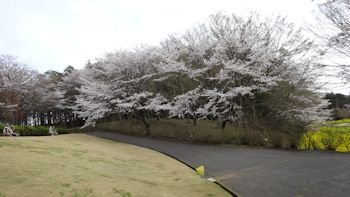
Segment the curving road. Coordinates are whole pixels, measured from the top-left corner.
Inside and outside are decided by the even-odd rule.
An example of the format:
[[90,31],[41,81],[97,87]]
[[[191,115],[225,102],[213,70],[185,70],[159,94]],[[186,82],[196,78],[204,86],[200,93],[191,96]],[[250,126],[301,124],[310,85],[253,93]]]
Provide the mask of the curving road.
[[311,197],[350,196],[350,154],[344,153],[305,151],[272,150],[252,148],[241,148],[226,146],[202,145],[172,142],[149,138],[137,137],[105,132],[91,132],[88,134],[108,139],[115,140],[149,148],[159,151],[172,156],[194,167],[204,164],[208,176],[212,177],[241,196],[245,197],[287,197],[291,196],[306,197]]

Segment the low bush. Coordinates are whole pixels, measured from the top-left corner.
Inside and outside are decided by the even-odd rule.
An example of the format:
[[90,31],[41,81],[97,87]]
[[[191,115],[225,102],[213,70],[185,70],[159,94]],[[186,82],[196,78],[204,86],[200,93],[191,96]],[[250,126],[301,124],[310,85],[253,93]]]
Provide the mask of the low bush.
[[340,139],[341,135],[335,131],[331,130],[325,130],[319,133],[321,146],[324,149],[322,150],[332,151],[336,151],[336,150],[341,144],[341,143]]
[[332,117],[337,120],[340,119],[349,119],[350,117],[350,109],[346,108],[335,108],[334,110],[333,108]]
[[346,123],[350,123],[350,119],[341,119],[343,120],[329,121],[325,122],[322,126],[306,133],[303,136],[298,147],[299,149],[314,150],[324,150],[331,151],[346,152],[350,152],[350,126]]
[[[157,120],[155,119],[150,122],[150,135],[156,137],[168,138],[168,139],[180,141],[188,141],[200,143],[221,144],[247,145],[252,146],[278,147],[285,148],[292,148],[297,146],[299,139],[293,139],[296,137],[288,133],[278,131],[270,132],[270,133],[260,130],[248,128],[243,128],[237,127],[231,124],[227,124],[225,129],[221,129],[221,125],[219,121],[205,120],[198,120],[195,126],[191,120],[181,119],[163,119]],[[145,127],[141,121],[133,119],[134,120],[122,120],[110,122],[106,122],[97,124],[95,130],[107,131],[112,132],[122,133],[130,135],[144,135]]]
[[316,150],[318,149],[317,140],[315,138],[315,132],[311,131],[309,131],[305,133],[300,142],[300,149],[312,150]]
[[343,134],[340,138],[341,148],[345,149],[347,151],[345,152],[350,152],[350,135]]

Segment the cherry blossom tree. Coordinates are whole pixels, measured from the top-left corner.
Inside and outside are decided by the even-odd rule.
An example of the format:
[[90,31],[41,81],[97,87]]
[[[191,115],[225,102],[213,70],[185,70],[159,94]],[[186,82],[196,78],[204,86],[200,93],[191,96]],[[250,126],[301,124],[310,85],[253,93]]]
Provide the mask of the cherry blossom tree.
[[190,118],[193,120],[193,124],[196,125],[197,123],[197,119],[202,114],[198,114],[197,111],[198,107],[200,106],[199,102],[201,102],[199,100],[202,95],[201,88],[199,87],[197,88],[189,91],[183,94],[177,96],[173,99],[172,106],[169,112],[169,116],[171,117],[186,118]]
[[317,37],[322,49],[322,54],[331,59],[337,64],[334,65],[326,65],[333,71],[338,70],[337,76],[343,78],[346,82],[350,82],[350,66],[347,62],[350,57],[350,4],[349,0],[328,0],[324,1],[316,1],[319,8],[320,14],[317,19],[318,23],[310,28],[312,32]]
[[80,82],[81,84],[78,90],[79,94],[76,97],[75,101],[76,105],[72,107],[75,113],[81,118],[85,119],[85,126],[90,126],[90,125],[94,126],[97,120],[106,116],[111,110],[110,102],[113,98],[113,93],[112,88],[108,82],[109,81],[105,81],[105,77],[102,70],[97,70],[101,67],[90,67],[92,68],[82,70],[80,74]]
[[12,123],[19,123],[24,118],[23,109],[27,106],[24,104],[28,103],[28,96],[33,89],[33,85],[37,74],[36,72],[27,68],[26,65],[17,61],[16,57],[9,55],[1,55],[0,58],[0,101],[3,115],[6,120]]
[[145,111],[151,111],[155,113],[165,110],[161,105],[166,103],[166,99],[159,94],[155,94],[147,90],[151,88],[149,84],[150,78],[156,74],[156,70],[154,66],[158,62],[155,48],[143,47],[145,48],[139,48],[134,51],[117,51],[114,53],[108,53],[103,57],[96,60],[98,61],[88,68],[85,68],[80,77],[82,84],[79,90],[80,93],[77,97],[76,113],[81,117],[86,118],[85,126],[94,125],[98,119],[113,114],[127,113],[132,114],[135,118],[140,118],[145,125],[147,136],[149,133],[149,123],[146,122]]
[[[221,121],[223,130],[228,122],[241,127],[246,127],[261,124],[269,127],[271,122],[278,122],[282,119],[288,122],[300,122],[304,125],[314,121],[320,121],[326,118],[328,113],[324,108],[326,104],[316,92],[317,65],[315,61],[317,54],[313,42],[305,38],[301,31],[281,17],[263,18],[256,14],[244,17],[219,13],[210,17],[209,21],[198,26],[183,34],[175,34],[170,36],[157,47],[141,47],[134,50],[118,50],[97,59],[95,63],[87,65],[83,70],[75,71],[64,80],[76,82],[77,93],[71,103],[61,105],[69,105],[78,116],[85,119],[85,126],[95,125],[97,121],[115,114],[126,114],[130,118],[138,118],[144,123],[146,136],[150,134],[150,119],[163,114],[163,118],[192,118],[195,125],[198,118]],[[67,95],[62,99],[62,103],[66,103]]]
[[75,110],[76,102],[77,98],[76,98],[79,94],[79,88],[80,88],[82,84],[81,78],[80,77],[81,73],[79,70],[75,70],[72,66],[68,66],[64,71],[61,79],[62,80],[57,83],[57,88],[56,92],[60,95],[60,99],[58,100],[57,107],[58,108],[62,110],[64,114],[66,124],[71,125],[69,126],[78,125],[76,126],[81,125],[81,121],[73,111]]
[[[258,112],[257,105],[264,105],[264,100],[258,100],[260,94],[264,94],[272,91],[272,89],[284,88],[283,84],[288,84],[295,89],[311,90],[314,86],[313,81],[317,76],[316,72],[317,66],[313,61],[317,54],[311,41],[303,37],[300,29],[296,29],[293,24],[287,23],[284,17],[267,18],[262,21],[257,13],[245,18],[234,15],[230,16],[219,13],[210,17],[209,22],[201,25],[183,35],[172,36],[162,43],[163,60],[158,66],[161,77],[155,80],[165,83],[174,75],[181,79],[187,78],[188,88],[179,87],[180,94],[175,96],[174,108],[171,112],[177,112],[180,117],[186,115],[204,117],[215,117],[223,122],[222,127],[224,128],[227,121],[236,122],[241,124],[246,120],[256,120],[263,112]],[[290,101],[297,97],[290,96],[290,91],[286,95]],[[195,91],[195,99],[190,96]],[[274,111],[282,116],[282,111]],[[299,106],[301,111],[304,106]],[[202,102],[196,102],[199,98]]]

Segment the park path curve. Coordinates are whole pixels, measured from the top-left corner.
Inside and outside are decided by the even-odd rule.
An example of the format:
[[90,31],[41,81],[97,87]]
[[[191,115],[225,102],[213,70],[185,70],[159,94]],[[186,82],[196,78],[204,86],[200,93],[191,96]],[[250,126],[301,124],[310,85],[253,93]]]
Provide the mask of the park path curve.
[[109,139],[136,145],[149,148],[169,155],[180,160],[193,167],[204,165],[208,176],[214,178],[233,191],[244,197],[287,197],[292,196],[309,197],[337,197],[350,196],[350,154],[346,153],[342,153],[311,151],[298,151],[278,150],[251,148],[224,146],[181,143],[149,138],[139,137],[99,131],[87,133],[88,134],[107,139]]

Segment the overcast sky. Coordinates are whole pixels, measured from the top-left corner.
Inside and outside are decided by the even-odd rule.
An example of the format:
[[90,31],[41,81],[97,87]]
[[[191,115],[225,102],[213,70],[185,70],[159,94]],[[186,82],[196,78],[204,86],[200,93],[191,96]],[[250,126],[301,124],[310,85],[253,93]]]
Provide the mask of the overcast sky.
[[49,70],[62,71],[68,64],[76,68],[82,68],[88,59],[93,60],[107,52],[122,48],[132,48],[142,44],[156,44],[171,33],[182,32],[197,24],[206,20],[209,15],[219,11],[229,14],[234,13],[243,15],[253,11],[268,15],[277,14],[288,16],[289,20],[301,25],[313,21],[317,10],[316,4],[309,0],[217,0],[213,1],[197,0],[179,0],[173,1],[157,0],[56,0],[0,0],[0,54],[10,54],[18,56],[19,60],[42,72]]

